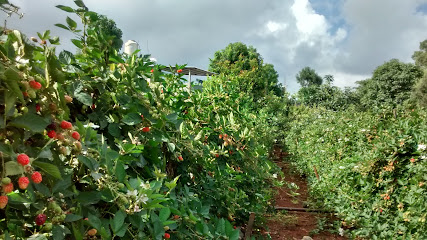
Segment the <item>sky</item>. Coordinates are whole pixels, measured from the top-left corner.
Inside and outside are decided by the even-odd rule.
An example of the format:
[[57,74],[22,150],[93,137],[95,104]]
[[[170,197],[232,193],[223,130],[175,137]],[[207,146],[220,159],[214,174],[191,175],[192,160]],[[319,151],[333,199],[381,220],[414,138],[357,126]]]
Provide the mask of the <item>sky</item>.
[[[369,78],[376,67],[391,59],[396,58],[404,62],[413,62],[411,56],[419,47],[419,43],[427,38],[427,0],[243,0],[183,0],[179,1],[167,0],[84,0],[90,10],[103,14],[114,20],[123,33],[124,42],[131,39],[138,42],[143,53],[149,53],[164,65],[186,64],[207,70],[209,63],[209,58],[213,58],[215,52],[224,48],[231,42],[242,42],[256,48],[263,58],[265,63],[272,63],[279,74],[279,82],[285,85],[288,91],[295,92],[299,87],[294,76],[305,66],[313,67],[320,76],[331,74],[335,79],[334,85],[341,87],[353,87],[357,81]],[[12,3],[20,7],[25,16],[21,19],[15,16],[8,19],[4,13],[0,14],[0,20],[7,19],[7,27],[20,30],[29,37],[50,28],[52,35],[61,37],[61,49],[74,50],[70,40],[74,35],[53,25],[57,23],[65,23],[66,15],[78,20],[75,16],[54,7],[59,4],[75,7],[74,2],[70,0],[8,0]]]

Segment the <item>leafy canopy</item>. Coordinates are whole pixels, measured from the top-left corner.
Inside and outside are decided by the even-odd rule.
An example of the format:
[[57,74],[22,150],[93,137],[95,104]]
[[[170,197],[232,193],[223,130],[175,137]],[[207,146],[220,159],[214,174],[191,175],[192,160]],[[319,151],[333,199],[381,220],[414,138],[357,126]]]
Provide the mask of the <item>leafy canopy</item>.
[[361,102],[362,106],[369,108],[373,106],[388,105],[394,106],[398,104],[402,104],[405,100],[409,99],[413,87],[416,82],[423,74],[421,69],[413,64],[409,63],[403,63],[396,59],[393,59],[376,68],[371,79],[364,80],[359,82],[358,92],[361,98]]
[[306,87],[314,85],[320,85],[324,82],[323,81],[322,77],[317,74],[314,69],[313,69],[309,67],[304,67],[296,76],[297,81],[301,86],[302,87]]
[[240,42],[231,43],[224,49],[215,52],[214,58],[210,60],[209,70],[221,74],[232,76],[230,75],[236,76],[235,80],[238,81],[241,87],[242,91],[250,94],[256,99],[266,96],[270,91],[277,95],[283,95],[283,89],[279,83],[278,85],[278,74],[272,64],[264,64],[263,59],[254,47],[246,45]]

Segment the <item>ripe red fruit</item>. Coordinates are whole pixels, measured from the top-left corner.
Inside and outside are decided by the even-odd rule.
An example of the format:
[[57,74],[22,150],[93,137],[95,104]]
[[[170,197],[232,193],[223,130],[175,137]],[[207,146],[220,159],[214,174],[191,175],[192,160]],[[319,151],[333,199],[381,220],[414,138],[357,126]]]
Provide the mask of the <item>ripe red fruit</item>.
[[215,157],[218,158],[219,158],[219,154],[215,154]]
[[154,71],[154,69],[151,69],[150,72],[153,73]]
[[6,185],[1,186],[3,187],[3,192],[7,194],[12,192],[14,189],[13,183],[10,183]]
[[44,214],[38,214],[35,219],[35,223],[40,226],[44,224],[46,222],[47,218],[48,217]]
[[80,134],[78,132],[74,131],[72,134],[72,138],[76,139],[74,140],[79,140],[80,138]]
[[40,172],[37,171],[33,173],[31,177],[32,181],[37,184],[41,183],[42,181],[42,174],[41,176]]
[[23,166],[28,165],[30,161],[29,157],[27,156],[29,155],[23,154],[19,154],[17,157],[17,162]]
[[165,233],[164,237],[165,239],[169,239],[170,238],[170,234],[169,233]]
[[26,177],[20,177],[18,180],[18,182],[19,188],[23,190],[27,188],[30,182],[28,178]]
[[28,97],[29,96],[27,92],[26,91],[22,92],[22,93],[24,97]]
[[95,107],[95,104],[92,104],[91,109],[95,109],[96,105]]
[[141,116],[140,114],[141,118],[144,118],[144,115],[141,114]]
[[220,134],[219,137],[219,139],[222,139],[222,134]]
[[52,131],[49,131],[47,135],[48,135],[49,138],[55,138],[57,136],[55,131],[54,130],[50,130]]
[[34,80],[33,80],[29,81],[29,83],[30,87],[36,90],[40,89],[42,86],[40,83]]
[[39,104],[36,104],[35,108],[36,106],[36,112],[40,112],[41,108]]
[[182,73],[183,70],[182,69],[178,69],[177,72],[178,73]]
[[61,123],[61,128],[64,129],[72,129],[72,124],[70,122],[63,120]]
[[416,161],[414,160],[416,159],[412,158],[411,157],[410,162],[414,163]]
[[8,202],[8,197],[6,196],[0,196],[0,209],[4,209],[6,206]]
[[183,157],[181,156],[179,156],[178,159],[179,161],[183,161]]
[[141,130],[145,133],[146,133],[150,131],[150,128],[149,127],[145,127]]

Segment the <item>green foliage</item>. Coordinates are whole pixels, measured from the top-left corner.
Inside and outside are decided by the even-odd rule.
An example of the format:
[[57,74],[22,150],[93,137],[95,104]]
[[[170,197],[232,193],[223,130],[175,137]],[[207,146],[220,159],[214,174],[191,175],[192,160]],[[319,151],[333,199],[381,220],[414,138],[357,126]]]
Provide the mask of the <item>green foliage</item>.
[[418,105],[418,106],[426,108],[427,106],[427,74],[424,73],[424,76],[420,79],[419,80],[414,87],[414,89],[412,93],[412,98]]
[[297,94],[298,102],[311,107],[318,106],[324,107],[331,110],[342,110],[348,108],[348,107],[357,103],[355,92],[351,89],[347,88],[342,90],[338,87],[327,84],[319,85],[313,85],[305,87],[300,88]]
[[420,68],[412,64],[403,63],[396,59],[393,59],[376,68],[371,79],[369,79],[359,82],[359,87],[357,88],[361,104],[365,108],[370,108],[384,106],[397,106],[402,104],[402,103],[410,98],[411,92],[414,85],[423,74]]
[[233,77],[234,80],[239,82],[241,87],[241,91],[252,95],[255,100],[265,96],[270,92],[272,92],[278,96],[282,96],[284,92],[282,86],[278,82],[278,75],[272,64],[264,64],[263,60],[261,56],[254,47],[250,46],[249,47],[242,43],[238,42],[234,43],[230,43],[225,49],[215,52],[214,58],[210,60],[209,70],[216,73],[223,74],[229,77]]
[[416,65],[421,67],[426,68],[427,66],[427,40],[425,40],[421,42],[419,48],[420,49],[419,51],[415,51],[412,57],[412,58],[415,62]]
[[314,69],[312,69],[309,67],[304,67],[296,76],[296,78],[297,82],[302,86],[300,87],[305,87],[318,86],[322,84],[323,83],[323,79],[316,73]]
[[[293,112],[294,119],[286,139],[287,146],[292,157],[292,162],[301,173],[307,176],[310,183],[310,193],[316,204],[333,211],[342,219],[342,228],[347,229],[351,238],[388,239],[425,239],[427,231],[425,221],[427,214],[426,182],[427,132],[426,126],[427,114],[424,110],[410,109],[385,110],[381,112],[372,113],[368,112],[356,112],[352,110],[336,112],[320,108],[294,107]],[[318,170],[320,179],[315,178],[314,167]]]

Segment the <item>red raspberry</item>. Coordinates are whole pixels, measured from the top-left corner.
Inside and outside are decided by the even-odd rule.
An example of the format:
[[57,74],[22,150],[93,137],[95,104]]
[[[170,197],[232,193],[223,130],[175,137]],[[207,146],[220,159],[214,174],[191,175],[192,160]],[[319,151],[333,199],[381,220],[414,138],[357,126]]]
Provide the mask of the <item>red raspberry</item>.
[[151,69],[150,72],[153,73],[154,71],[154,69]]
[[141,130],[145,133],[146,133],[150,131],[150,128],[149,127],[145,127]]
[[170,234],[169,233],[165,233],[164,236],[165,239],[170,239]]
[[13,183],[10,183],[6,185],[3,185],[3,192],[7,194],[12,192],[14,189]]
[[177,72],[178,73],[182,73],[183,70],[182,69],[178,69]]
[[74,131],[72,134],[72,138],[76,139],[74,140],[79,140],[80,138],[80,134],[78,132]]
[[181,156],[179,156],[178,159],[179,161],[183,161],[183,157]]
[[48,135],[49,138],[55,138],[57,135],[55,131],[54,130],[50,130],[52,131],[49,131],[47,135]]
[[0,196],[0,209],[4,209],[6,206],[8,202],[8,197],[6,196]]
[[17,157],[17,162],[23,166],[28,165],[30,161],[29,157],[27,156],[29,155],[23,154],[19,154]]
[[140,114],[142,115],[140,115],[143,120],[144,116],[145,115]]
[[20,177],[18,180],[18,182],[19,188],[23,190],[27,188],[30,182],[28,178],[26,177]]
[[39,104],[36,104],[36,112],[40,112],[41,108]]
[[63,120],[61,123],[61,128],[64,129],[72,129],[72,124],[70,122]]
[[32,181],[37,184],[42,182],[42,175],[37,171],[33,173],[31,177]]
[[218,158],[219,158],[219,154],[215,154],[215,157]]
[[36,90],[40,89],[42,87],[40,83],[34,80],[33,80],[29,81],[29,83],[30,87]]
[[25,91],[23,92],[22,93],[24,97],[28,97],[30,95]]
[[47,218],[48,217],[44,214],[38,214],[35,219],[35,223],[40,226],[44,224],[46,222]]

